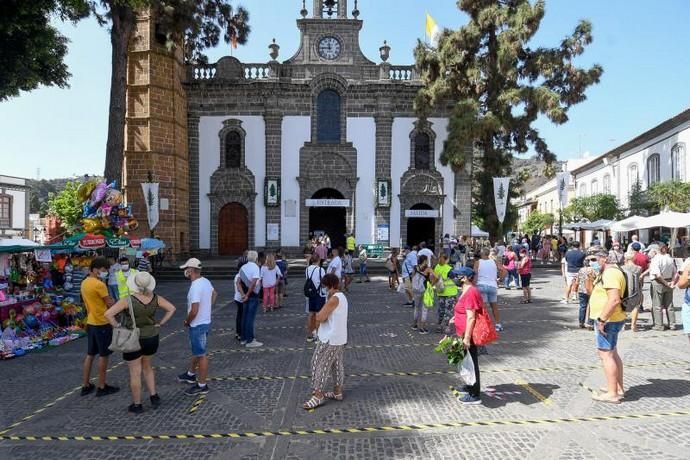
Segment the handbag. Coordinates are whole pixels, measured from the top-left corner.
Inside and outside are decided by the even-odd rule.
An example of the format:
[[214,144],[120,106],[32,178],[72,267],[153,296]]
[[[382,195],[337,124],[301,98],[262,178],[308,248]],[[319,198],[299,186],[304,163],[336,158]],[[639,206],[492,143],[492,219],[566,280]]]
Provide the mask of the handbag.
[[423,294],[423,301],[424,307],[429,309],[433,308],[435,299],[434,288],[430,282],[426,282],[426,286],[425,290]]
[[109,347],[110,351],[117,352],[127,353],[139,351],[142,348],[139,341],[140,331],[136,326],[136,322],[132,305],[131,296],[127,296],[129,313],[132,321],[132,329],[130,329],[121,325],[112,329],[112,341]]
[[475,323],[472,335],[472,342],[478,346],[482,346],[490,344],[499,338],[492,321],[484,307],[483,307],[475,313]]

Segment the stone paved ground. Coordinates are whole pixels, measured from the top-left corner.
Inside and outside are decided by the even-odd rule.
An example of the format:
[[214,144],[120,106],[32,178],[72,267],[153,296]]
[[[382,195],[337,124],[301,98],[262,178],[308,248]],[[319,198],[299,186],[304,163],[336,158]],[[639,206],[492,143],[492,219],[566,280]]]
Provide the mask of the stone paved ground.
[[[124,387],[119,394],[105,398],[81,397],[76,393],[85,343],[84,339],[59,348],[0,363],[3,401],[0,413],[0,430],[19,439],[0,439],[0,459],[61,457],[79,459],[164,458],[305,459],[456,458],[688,458],[690,443],[690,381],[684,370],[690,366],[688,339],[679,332],[623,332],[620,347],[626,367],[627,398],[618,406],[593,403],[587,388],[598,388],[604,380],[596,358],[592,334],[576,328],[576,305],[559,305],[560,281],[555,272],[542,270],[535,274],[534,305],[517,305],[518,292],[500,290],[500,302],[506,328],[499,343],[489,347],[489,355],[481,357],[484,405],[464,407],[457,402],[448,386],[460,384],[441,356],[431,351],[440,334],[420,335],[409,330],[411,311],[402,307],[400,295],[389,292],[382,280],[352,287],[349,340],[346,356],[346,401],[329,403],[313,412],[305,412],[300,406],[308,394],[311,345],[304,342],[301,282],[292,280],[287,306],[279,312],[258,315],[257,336],[267,347],[252,352],[240,348],[233,338],[234,310],[228,306],[230,283],[215,282],[222,300],[214,314],[214,331],[210,339],[212,390],[194,413],[189,412],[195,399],[184,395],[174,376],[183,371],[189,353],[185,335],[181,329],[186,283],[161,284],[158,291],[176,302],[180,310],[166,331],[156,361],[162,407],[134,417],[125,412],[130,399],[126,385],[126,368],[115,356],[109,380]],[[117,440],[94,440],[93,436],[119,436]],[[643,325],[649,324],[649,313],[642,314]],[[159,439],[180,434],[182,439]]]

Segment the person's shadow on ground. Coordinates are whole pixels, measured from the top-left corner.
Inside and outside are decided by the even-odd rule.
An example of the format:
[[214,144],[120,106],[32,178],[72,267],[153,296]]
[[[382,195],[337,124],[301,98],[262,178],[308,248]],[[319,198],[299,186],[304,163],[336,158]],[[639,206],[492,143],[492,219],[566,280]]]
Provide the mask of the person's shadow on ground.
[[518,402],[527,405],[539,404],[550,397],[556,389],[560,389],[560,386],[546,383],[531,383],[524,385],[511,383],[507,384],[500,384],[482,389],[482,397],[483,405],[488,408],[495,408],[502,407],[510,403]]
[[690,381],[678,379],[648,379],[649,383],[630,387],[626,391],[624,401],[636,401],[645,398],[680,398],[690,395]]

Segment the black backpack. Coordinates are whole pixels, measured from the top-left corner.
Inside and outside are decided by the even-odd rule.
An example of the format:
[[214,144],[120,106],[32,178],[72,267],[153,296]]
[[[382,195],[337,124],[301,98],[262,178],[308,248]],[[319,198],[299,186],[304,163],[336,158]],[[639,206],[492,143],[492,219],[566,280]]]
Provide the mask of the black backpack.
[[[640,284],[639,276],[632,272],[621,268],[620,266],[613,264],[612,267],[614,267],[622,273],[626,281],[624,290],[621,294],[621,307],[623,311],[630,311],[642,304],[642,292]],[[595,282],[603,283],[602,274],[600,274]]]
[[[305,282],[304,287],[304,293],[305,297],[309,298],[313,298],[320,295],[320,289],[316,287],[316,286],[312,279],[313,275],[316,270],[320,270],[320,267],[315,267]],[[321,281],[321,276],[320,279]]]

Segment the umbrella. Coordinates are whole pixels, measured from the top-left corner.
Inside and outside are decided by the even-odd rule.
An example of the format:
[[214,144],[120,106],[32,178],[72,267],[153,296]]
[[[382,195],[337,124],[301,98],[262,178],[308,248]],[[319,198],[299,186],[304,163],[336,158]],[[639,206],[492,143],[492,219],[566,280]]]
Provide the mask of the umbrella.
[[11,238],[13,239],[0,239],[0,246],[16,246],[33,247],[37,247],[40,245],[33,241],[23,238],[15,238],[17,239]]
[[666,227],[669,228],[681,228],[690,226],[690,213],[683,213],[671,211],[667,211],[656,215],[644,218],[638,223],[638,228]]
[[638,216],[631,216],[622,220],[614,222],[610,225],[610,230],[616,232],[625,232],[636,229],[639,221],[645,218]]
[[150,250],[163,249],[167,246],[165,244],[162,240],[155,238],[142,238],[140,248],[142,250]]
[[590,230],[606,230],[610,228],[610,226],[613,222],[612,220],[604,219],[600,219],[583,226],[583,228]]
[[474,237],[489,237],[489,233],[485,231],[480,229],[477,225],[472,225],[471,228],[471,236]]

